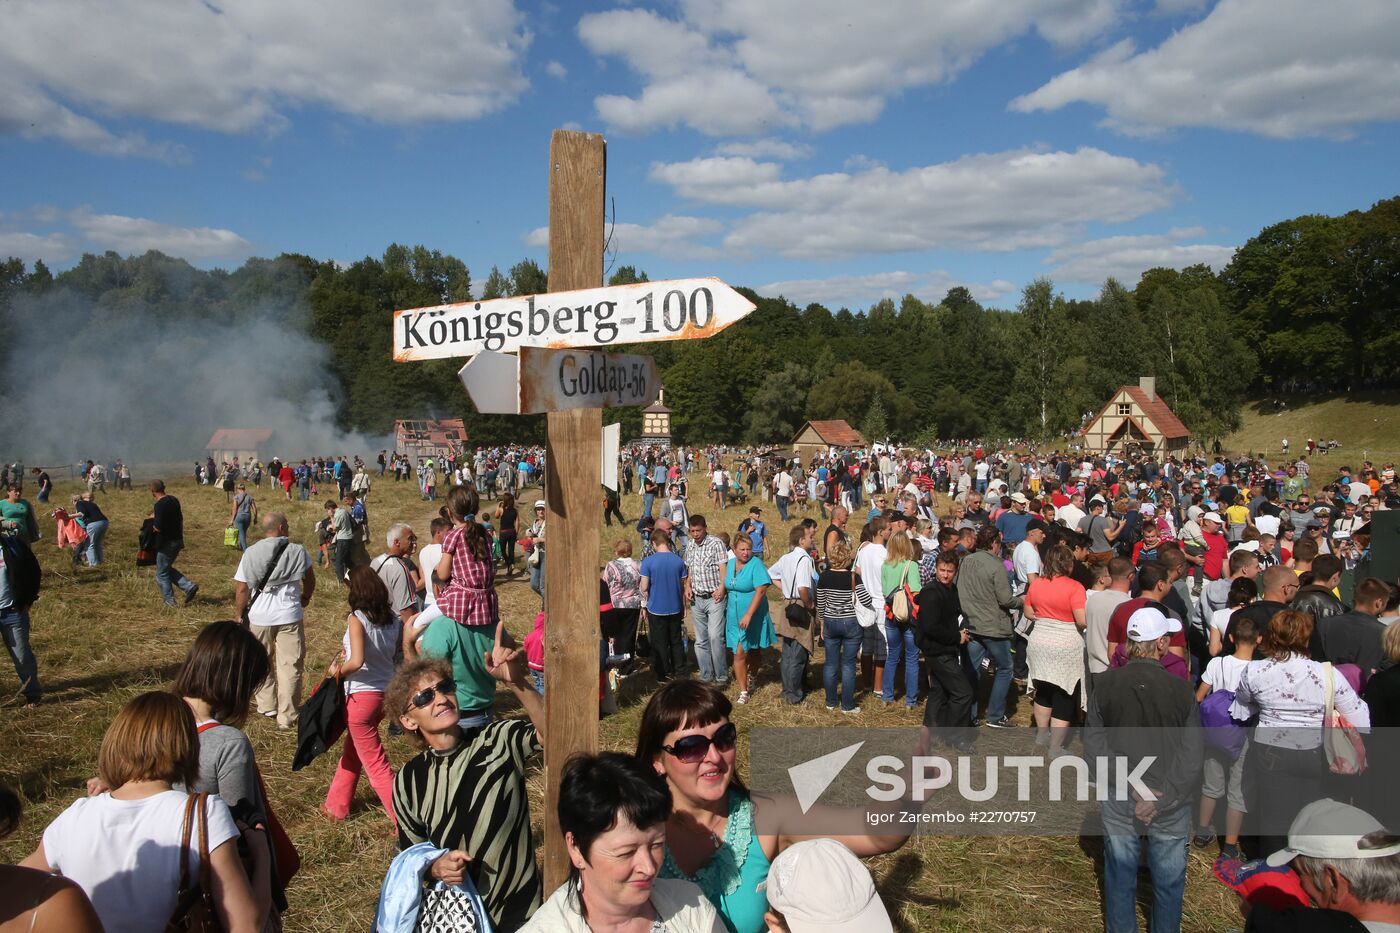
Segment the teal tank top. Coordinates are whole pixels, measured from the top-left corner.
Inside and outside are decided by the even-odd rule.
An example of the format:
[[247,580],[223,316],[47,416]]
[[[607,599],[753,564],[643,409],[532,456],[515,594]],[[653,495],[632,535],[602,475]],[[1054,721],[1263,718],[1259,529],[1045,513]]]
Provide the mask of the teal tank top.
[[685,875],[675,863],[668,847],[658,877],[683,879],[697,884],[715,907],[729,933],[762,933],[765,929],[764,916],[767,909],[766,882],[770,866],[753,825],[753,805],[750,798],[731,789],[728,796],[729,816],[721,846],[693,876]]

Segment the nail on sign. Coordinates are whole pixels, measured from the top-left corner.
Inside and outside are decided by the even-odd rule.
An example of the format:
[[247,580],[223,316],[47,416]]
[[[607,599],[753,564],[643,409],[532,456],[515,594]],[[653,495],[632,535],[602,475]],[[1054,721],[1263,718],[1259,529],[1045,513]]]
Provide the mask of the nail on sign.
[[521,346],[518,357],[491,351],[481,351],[459,370],[459,376],[478,411],[496,414],[532,414],[571,409],[648,405],[657,399],[660,385],[654,360],[647,356],[609,353],[593,350],[554,350]]
[[487,351],[505,351],[527,346],[563,348],[701,338],[713,335],[754,311],[754,304],[717,278],[695,278],[551,293],[485,301],[450,304],[394,312],[394,360],[400,362],[471,356]]

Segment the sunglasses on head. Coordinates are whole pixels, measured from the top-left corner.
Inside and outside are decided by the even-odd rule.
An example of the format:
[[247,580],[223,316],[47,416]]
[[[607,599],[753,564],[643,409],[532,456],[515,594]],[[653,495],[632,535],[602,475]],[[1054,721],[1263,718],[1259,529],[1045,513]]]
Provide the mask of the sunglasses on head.
[[426,707],[432,703],[436,695],[441,695],[445,697],[455,697],[457,685],[453,679],[447,678],[414,694],[409,701],[410,708],[419,709]]
[[728,723],[715,732],[712,737],[698,734],[686,736],[678,740],[672,745],[661,747],[665,751],[684,763],[696,763],[703,759],[712,745],[722,752],[729,751],[735,747],[737,739],[737,727],[732,723]]

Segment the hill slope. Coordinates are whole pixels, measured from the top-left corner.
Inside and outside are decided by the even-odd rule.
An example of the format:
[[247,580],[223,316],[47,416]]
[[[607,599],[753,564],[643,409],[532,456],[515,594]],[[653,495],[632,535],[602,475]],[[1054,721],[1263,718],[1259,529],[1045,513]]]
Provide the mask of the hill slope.
[[1292,455],[1302,451],[1308,438],[1338,440],[1342,445],[1327,458],[1339,463],[1354,461],[1353,467],[1366,458],[1379,463],[1400,459],[1400,395],[1394,392],[1362,392],[1312,399],[1301,405],[1291,403],[1276,409],[1271,398],[1245,406],[1242,429],[1223,440],[1228,451],[1260,451],[1277,456],[1282,438],[1288,438]]

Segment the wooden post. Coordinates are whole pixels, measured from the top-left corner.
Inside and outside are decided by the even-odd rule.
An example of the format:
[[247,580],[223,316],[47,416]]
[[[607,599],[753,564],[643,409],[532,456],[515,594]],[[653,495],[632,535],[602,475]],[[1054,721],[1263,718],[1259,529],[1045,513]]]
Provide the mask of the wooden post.
[[[598,563],[601,543],[601,407],[554,412],[547,414],[547,512],[545,664],[547,673],[545,749],[546,794],[544,883],[546,896],[566,880],[570,862],[556,821],[560,770],[571,753],[596,751],[598,743],[599,661]],[[602,135],[555,130],[550,151],[548,285],[551,292],[599,287],[603,276],[606,145]]]

